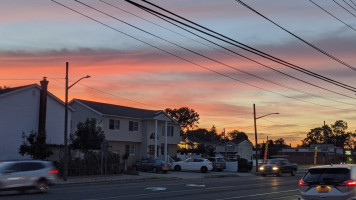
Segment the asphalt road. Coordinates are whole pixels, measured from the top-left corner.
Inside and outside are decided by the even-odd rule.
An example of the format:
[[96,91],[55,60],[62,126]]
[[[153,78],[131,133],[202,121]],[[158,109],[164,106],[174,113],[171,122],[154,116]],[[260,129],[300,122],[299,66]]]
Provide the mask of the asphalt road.
[[301,175],[293,177],[289,175],[285,175],[281,177],[270,176],[264,177],[259,176],[241,177],[207,178],[161,181],[151,181],[132,183],[89,184],[69,185],[63,185],[52,188],[50,192],[46,194],[29,193],[25,194],[9,193],[1,193],[0,199],[13,200],[48,200],[115,200],[155,200],[159,199],[176,200],[189,200],[193,199],[206,200],[223,200],[244,199],[252,200],[281,199],[286,200],[293,199],[297,199],[298,189],[297,185]]

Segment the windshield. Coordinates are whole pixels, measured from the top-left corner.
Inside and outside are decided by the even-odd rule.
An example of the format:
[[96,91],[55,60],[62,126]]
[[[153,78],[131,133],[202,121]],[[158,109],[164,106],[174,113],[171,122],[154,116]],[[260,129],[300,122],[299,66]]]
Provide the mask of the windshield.
[[336,184],[341,183],[349,179],[349,173],[350,173],[349,169],[345,168],[320,168],[316,169],[310,169],[304,177],[304,182],[312,184]]

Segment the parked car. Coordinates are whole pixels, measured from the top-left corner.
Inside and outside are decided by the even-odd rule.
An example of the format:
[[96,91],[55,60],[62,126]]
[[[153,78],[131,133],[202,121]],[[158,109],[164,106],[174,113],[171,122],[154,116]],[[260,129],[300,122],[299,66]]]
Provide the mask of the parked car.
[[29,161],[18,161],[0,162],[0,190],[16,190],[24,192],[28,189],[35,189],[43,193],[48,191],[50,185],[54,185],[57,179],[58,170],[54,166],[52,162],[48,161],[42,161],[33,160]]
[[188,158],[183,161],[173,162],[172,167],[175,171],[200,171],[203,173],[205,173],[213,169],[212,163],[207,159],[205,158]]
[[356,199],[356,165],[330,165],[326,166],[322,166],[314,167],[310,168],[299,182],[299,189],[300,195],[298,199],[301,200],[313,199],[334,200],[347,200]]
[[259,166],[259,170],[261,174],[261,176],[265,176],[268,174],[274,174],[281,177],[282,173],[289,173],[293,176],[295,176],[298,169],[298,165],[294,163],[290,163],[287,159],[269,159],[266,164]]
[[224,158],[218,157],[208,157],[207,159],[211,162],[212,162],[213,169],[212,170],[222,171],[222,170],[226,169],[226,162]]
[[157,159],[145,159],[138,162],[137,162],[133,165],[133,169],[135,170],[146,171],[151,171],[155,173],[161,172],[165,173],[170,170],[170,165],[164,161]]

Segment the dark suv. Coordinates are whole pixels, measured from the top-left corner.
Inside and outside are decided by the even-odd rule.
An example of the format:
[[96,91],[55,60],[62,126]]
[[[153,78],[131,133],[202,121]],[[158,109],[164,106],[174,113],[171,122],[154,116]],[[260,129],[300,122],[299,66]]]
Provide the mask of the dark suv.
[[356,200],[356,165],[329,165],[327,166],[322,166],[310,168],[307,172],[299,182],[299,189],[300,193],[299,200],[317,199],[330,200]]
[[211,162],[212,162],[213,169],[211,170],[216,170],[221,171],[225,169],[226,169],[226,162],[224,158],[218,157],[208,157],[210,158],[206,158]]
[[29,160],[31,161],[18,161],[0,162],[0,190],[16,190],[24,192],[28,189],[36,189],[40,192],[48,192],[49,186],[54,184],[57,178],[58,170],[53,166],[52,162],[46,161]]

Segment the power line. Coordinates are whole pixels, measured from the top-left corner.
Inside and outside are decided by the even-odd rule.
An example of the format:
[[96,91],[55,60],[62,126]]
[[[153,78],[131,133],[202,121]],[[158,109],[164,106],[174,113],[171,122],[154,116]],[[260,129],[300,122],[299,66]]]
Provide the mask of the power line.
[[334,0],[333,1],[333,2],[340,6],[340,7],[349,13],[353,16],[356,17],[356,15],[351,12],[343,6]]
[[351,5],[344,0],[342,1],[346,4],[352,9],[356,11],[356,9]]
[[308,0],[325,12],[337,20],[353,30],[356,31],[356,29],[351,26],[348,24],[347,24],[343,21],[328,11],[313,1],[312,0]]
[[[297,89],[269,80],[264,78],[245,71],[236,68],[221,62],[217,60],[196,52],[192,50],[167,40],[163,38],[144,30],[133,25],[129,23],[119,19],[113,16],[93,7],[87,4],[81,2],[77,0],[74,0],[77,2],[87,7],[92,9],[105,15],[121,22],[132,27],[152,36],[176,46],[183,49],[202,57],[210,60],[217,63],[235,70],[248,75],[267,82],[286,88],[292,90],[312,96],[322,98],[322,97]],[[226,48],[220,45],[209,40],[206,40],[225,49],[231,52],[248,59],[248,58]],[[333,100],[339,103],[340,103],[339,101]],[[352,105],[354,104],[350,104],[348,105]],[[349,104],[347,103],[345,103],[345,104]],[[343,103],[345,102],[341,102],[342,103]]]
[[240,72],[259,79],[276,85],[290,89],[296,91],[303,93],[306,93],[301,91],[284,85],[258,76],[248,72],[238,69],[224,63],[217,60],[204,55],[182,46],[165,39],[161,37],[144,30],[140,28],[129,23],[119,19],[111,15],[104,12],[89,5],[79,1],[80,0],[74,0],[77,2],[87,7],[92,9],[105,15],[121,22],[134,28],[152,36],[176,46],[197,55],[217,63],[227,67],[231,68]]
[[[223,35],[203,26],[189,20],[163,8],[147,1],[145,0],[141,0],[143,1],[175,16],[197,26],[222,37],[229,40],[235,42],[233,43],[228,41],[206,32],[191,26],[160,13],[146,7],[140,4],[133,2],[130,0],[124,0],[126,1],[137,7],[142,9],[148,12],[148,11],[153,12],[167,18],[171,20],[173,20],[183,25],[198,31],[216,39],[220,40],[245,50],[249,52],[253,53],[262,57],[278,63],[311,76],[338,86],[356,93],[356,88],[351,86],[332,79],[326,77],[295,65],[280,59],[258,50],[242,43]],[[238,46],[241,45],[243,46]]]
[[[266,65],[248,57],[243,55],[223,46],[203,37],[176,24],[154,13],[150,12],[153,15],[171,24],[188,32],[189,33],[194,35],[202,39],[220,47],[234,54],[244,58],[249,61],[253,62],[260,65],[261,66],[288,77],[296,80],[301,82],[318,88],[336,94],[353,99],[356,99],[355,97],[353,97],[339,93],[323,87],[314,84],[304,80],[298,78],[278,70],[272,67]],[[335,100],[329,99],[310,93],[298,89],[292,88],[284,85],[281,87],[283,87],[302,93],[312,96],[327,100],[346,104],[353,105],[355,104],[351,104]],[[277,83],[277,85],[281,85]],[[225,53],[227,52],[222,52]]]
[[131,38],[141,42],[154,48],[164,52],[175,57],[185,61],[194,65],[212,72],[225,77],[244,84],[272,93],[278,95],[283,96],[283,97],[306,103],[320,106],[325,107],[323,108],[327,107],[335,109],[340,109],[333,107],[319,104],[310,102],[292,97],[285,95],[266,89],[237,79],[233,77],[217,71],[198,64],[194,62],[177,55],[174,54],[161,48],[155,46],[137,38],[133,36],[123,32],[106,24],[95,19],[78,11],[71,8],[54,0],[50,0],[53,2],[63,7],[81,15],[89,19],[107,27],[113,30]]
[[[256,10],[251,7],[245,3],[240,0],[234,0],[239,3],[245,7],[259,15],[265,19],[278,27],[288,33],[306,44],[311,47],[323,54],[334,60],[343,65],[355,71],[356,71],[356,68],[350,65],[338,58],[317,47],[309,42],[305,40],[288,30],[283,27],[270,19]],[[333,1],[336,3],[334,0]]]

